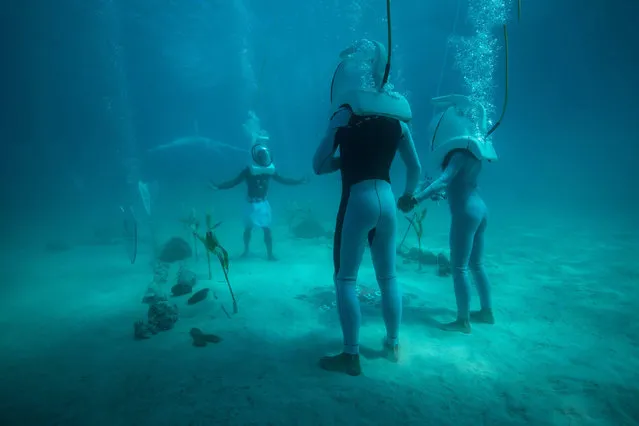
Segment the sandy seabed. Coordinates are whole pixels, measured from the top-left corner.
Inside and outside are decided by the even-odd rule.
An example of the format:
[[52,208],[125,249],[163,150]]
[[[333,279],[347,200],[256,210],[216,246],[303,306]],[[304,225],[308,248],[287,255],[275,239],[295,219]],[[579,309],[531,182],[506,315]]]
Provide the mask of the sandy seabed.
[[[361,336],[363,376],[352,377],[319,369],[316,362],[323,354],[340,350],[341,336],[335,309],[325,309],[331,303],[332,270],[330,241],[285,239],[286,227],[276,228],[278,262],[265,262],[260,234],[254,236],[255,257],[231,262],[231,276],[239,301],[239,314],[228,317],[221,308],[232,309],[221,271],[214,267],[214,277],[209,282],[205,259],[186,263],[199,277],[197,288],[212,288],[211,297],[197,305],[186,305],[186,297],[171,299],[178,306],[180,318],[173,329],[142,341],[133,340],[133,322],[146,317],[146,306],[139,303],[150,279],[149,253],[142,252],[136,265],[128,264],[122,246],[76,246],[66,252],[46,253],[40,249],[3,250],[8,279],[0,305],[1,373],[0,424],[4,426],[60,426],[322,425],[639,425],[639,236],[637,232],[611,231],[560,220],[541,224],[533,220],[513,226],[490,225],[487,252],[488,271],[494,287],[496,325],[475,325],[471,336],[440,331],[437,324],[455,318],[451,277],[438,277],[433,266],[418,271],[415,264],[398,261],[398,273],[407,299],[401,335],[402,361],[396,365],[377,355],[384,332],[380,309],[364,304]],[[223,342],[194,348],[188,333],[193,326],[222,337]],[[368,290],[377,287],[368,255],[361,269],[359,284]],[[446,249],[446,227],[425,240],[433,250]],[[225,240],[239,241],[240,223],[225,225]],[[240,247],[236,243],[230,250],[236,255]]]

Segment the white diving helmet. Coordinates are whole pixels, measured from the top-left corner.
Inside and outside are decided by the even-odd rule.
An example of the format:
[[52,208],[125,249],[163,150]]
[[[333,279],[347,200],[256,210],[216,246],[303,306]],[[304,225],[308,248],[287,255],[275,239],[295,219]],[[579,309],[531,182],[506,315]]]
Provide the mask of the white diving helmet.
[[250,150],[252,162],[249,168],[252,174],[273,174],[275,171],[275,167],[273,163],[272,155],[270,150],[266,144],[267,138],[266,140],[258,138],[256,142],[255,142]]
[[441,170],[450,153],[456,150],[467,150],[480,160],[485,160],[489,162],[497,161],[498,157],[491,140],[487,135],[488,131],[486,112],[484,106],[480,103],[471,101],[466,95],[447,95],[432,99],[432,104],[444,110],[436,116],[436,122],[430,148],[430,161],[435,170]]
[[411,120],[412,112],[409,103],[401,94],[384,89],[383,83],[388,57],[386,48],[380,42],[361,39],[340,53],[341,61],[335,71],[331,85],[330,99],[332,114],[344,106],[348,106],[355,115],[364,116],[378,115],[397,119],[406,122]]

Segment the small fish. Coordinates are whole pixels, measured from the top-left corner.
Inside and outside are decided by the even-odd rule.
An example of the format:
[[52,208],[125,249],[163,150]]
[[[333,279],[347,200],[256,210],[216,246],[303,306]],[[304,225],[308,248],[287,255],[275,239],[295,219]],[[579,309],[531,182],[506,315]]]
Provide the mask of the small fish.
[[206,299],[210,289],[209,288],[205,288],[205,289],[200,290],[195,293],[188,299],[187,303],[188,305],[192,305],[200,302]]

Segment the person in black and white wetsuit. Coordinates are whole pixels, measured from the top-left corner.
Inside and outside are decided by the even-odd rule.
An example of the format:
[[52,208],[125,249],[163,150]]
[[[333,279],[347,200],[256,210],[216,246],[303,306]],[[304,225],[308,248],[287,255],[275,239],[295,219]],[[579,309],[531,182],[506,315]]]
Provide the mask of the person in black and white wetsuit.
[[366,245],[369,245],[382,300],[383,314],[387,334],[382,345],[388,357],[395,362],[399,359],[398,335],[402,312],[402,294],[396,278],[396,204],[390,181],[390,167],[398,151],[407,168],[405,189],[400,204],[412,199],[422,172],[408,123],[412,117],[410,106],[404,96],[384,90],[382,85],[386,55],[386,48],[378,42],[361,40],[343,52],[334,76],[331,90],[332,116],[325,135],[315,153],[312,165],[317,175],[340,171],[342,179],[342,194],[336,221],[334,244],[334,276],[338,310],[344,341],[343,351],[339,355],[322,357],[320,367],[326,370],[343,372],[355,376],[361,373],[359,357],[359,332],[361,320],[360,306],[356,291],[356,280]]

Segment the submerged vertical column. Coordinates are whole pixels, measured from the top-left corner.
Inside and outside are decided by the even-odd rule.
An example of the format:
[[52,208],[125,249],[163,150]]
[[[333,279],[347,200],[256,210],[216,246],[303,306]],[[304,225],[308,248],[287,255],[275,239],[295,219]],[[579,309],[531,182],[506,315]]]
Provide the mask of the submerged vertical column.
[[[99,52],[103,66],[103,78],[108,87],[104,95],[105,106],[115,139],[114,144],[119,150],[121,158],[121,164],[124,168],[127,189],[124,204],[121,208],[124,214],[125,232],[130,240],[127,245],[131,262],[135,262],[138,251],[138,238],[140,219],[144,217],[145,228],[149,234],[149,238],[152,254],[157,248],[154,226],[151,217],[151,194],[147,183],[141,180],[140,164],[136,134],[130,97],[125,53],[122,44],[122,28],[120,11],[116,0],[98,0],[99,25],[101,48]],[[137,214],[143,209],[134,209],[134,205],[141,203],[145,214]],[[154,294],[154,290],[150,289],[147,293]]]
[[98,11],[101,27],[103,31],[101,55],[103,55],[103,63],[107,66],[105,78],[110,82],[110,91],[105,97],[107,111],[113,121],[115,134],[118,140],[116,142],[122,156],[122,163],[125,167],[127,184],[134,186],[138,184],[140,176],[139,168],[138,149],[129,94],[125,55],[121,42],[122,36],[120,14],[116,0],[99,0],[99,6]]

